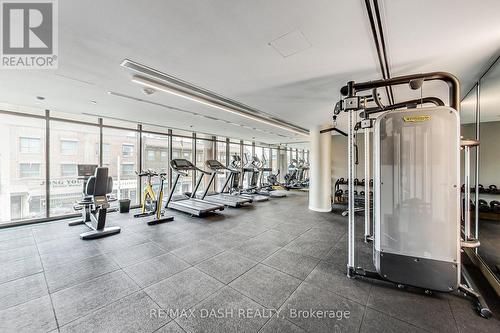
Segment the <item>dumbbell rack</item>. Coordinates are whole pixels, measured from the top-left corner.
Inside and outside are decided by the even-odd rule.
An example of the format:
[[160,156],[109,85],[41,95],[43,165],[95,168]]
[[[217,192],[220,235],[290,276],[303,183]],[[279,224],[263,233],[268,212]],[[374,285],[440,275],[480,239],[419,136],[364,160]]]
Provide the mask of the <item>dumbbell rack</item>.
[[[348,204],[348,194],[347,190],[341,189],[340,186],[348,186],[348,179],[340,178],[335,182],[334,193],[334,204]],[[357,189],[354,194],[355,198],[355,204],[359,204],[358,201],[363,201],[359,203],[364,207],[364,191],[357,192]],[[365,181],[364,179],[360,181],[356,179],[354,181],[354,185],[356,188],[360,187],[364,189],[365,187]],[[372,187],[373,185],[373,180],[370,180],[369,186]],[[371,196],[371,202],[373,197]],[[338,195],[340,190],[340,195]]]
[[[479,199],[477,204],[478,204],[479,219],[487,220],[500,221],[500,200],[492,200],[488,203],[485,199]],[[491,185],[487,188],[480,184],[478,186],[479,190],[479,194],[493,196],[500,195],[500,191],[496,185]],[[462,187],[462,192],[465,196],[465,183]],[[475,187],[471,187],[470,190],[471,193],[475,193]],[[471,206],[476,204],[476,203],[471,200]],[[472,210],[473,214],[475,211],[473,208]]]

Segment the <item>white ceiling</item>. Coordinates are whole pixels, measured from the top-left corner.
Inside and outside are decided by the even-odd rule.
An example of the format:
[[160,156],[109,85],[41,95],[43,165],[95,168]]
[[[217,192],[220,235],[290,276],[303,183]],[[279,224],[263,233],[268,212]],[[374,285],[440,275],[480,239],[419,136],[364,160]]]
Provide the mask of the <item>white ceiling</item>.
[[[305,128],[330,122],[334,104],[339,99],[339,88],[349,80],[359,81],[381,78],[363,1],[299,0],[248,1],[244,0],[169,0],[127,1],[111,0],[91,1],[59,0],[59,69],[55,71],[1,71],[0,102],[21,106],[46,108],[65,112],[94,114],[216,134],[271,143],[305,141],[303,137],[160,92],[150,96],[143,95],[139,86],[130,82],[131,74],[118,65],[125,57],[241,102]],[[500,0],[468,1],[443,0],[400,0],[381,2],[392,76],[427,71],[451,71],[462,80],[464,92],[468,89],[498,52],[500,43]],[[171,109],[109,95],[111,91],[227,121],[218,121]],[[276,39],[287,34],[306,38],[294,46],[293,39],[282,42],[290,52],[283,56],[276,48]],[[411,98],[404,89],[395,89],[396,100]],[[446,88],[425,84],[424,95],[441,88],[446,96]],[[47,97],[41,105],[36,102],[35,95]]]

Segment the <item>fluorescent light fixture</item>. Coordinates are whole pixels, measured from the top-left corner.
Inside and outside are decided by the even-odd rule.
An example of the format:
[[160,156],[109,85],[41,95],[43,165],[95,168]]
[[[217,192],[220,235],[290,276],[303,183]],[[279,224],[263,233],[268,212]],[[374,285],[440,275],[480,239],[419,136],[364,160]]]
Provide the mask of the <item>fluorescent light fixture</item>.
[[142,74],[132,76],[132,82],[136,83],[143,86],[167,93],[217,109],[237,115],[251,120],[256,121],[291,132],[305,136],[309,136],[309,131],[305,129],[274,118],[258,110],[256,110],[238,102],[229,99],[166,74],[138,63],[126,59],[121,64],[121,66]]

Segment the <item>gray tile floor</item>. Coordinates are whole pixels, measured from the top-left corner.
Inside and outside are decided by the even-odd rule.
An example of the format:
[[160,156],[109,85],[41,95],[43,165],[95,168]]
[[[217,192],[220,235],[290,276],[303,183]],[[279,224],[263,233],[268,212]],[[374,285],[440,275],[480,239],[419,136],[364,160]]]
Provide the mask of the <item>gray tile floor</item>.
[[[497,319],[484,320],[476,315],[468,301],[454,295],[423,295],[396,289],[390,285],[378,282],[346,279],[345,274],[346,252],[346,220],[337,214],[312,212],[307,209],[307,193],[290,192],[290,197],[257,203],[253,207],[226,209],[223,213],[201,219],[174,212],[175,221],[151,227],[131,215],[109,214],[108,224],[122,226],[121,234],[93,241],[81,241],[78,236],[85,226],[68,227],[64,221],[0,231],[0,332],[269,332],[500,332],[500,325]],[[359,261],[368,266],[371,261],[370,251],[360,242]],[[325,313],[333,318],[312,317],[308,309],[334,311]]]

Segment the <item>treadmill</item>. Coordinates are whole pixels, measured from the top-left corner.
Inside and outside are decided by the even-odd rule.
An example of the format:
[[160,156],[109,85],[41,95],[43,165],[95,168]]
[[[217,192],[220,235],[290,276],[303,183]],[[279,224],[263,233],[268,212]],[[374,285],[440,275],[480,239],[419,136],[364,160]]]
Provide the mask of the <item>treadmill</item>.
[[221,173],[221,171],[227,171],[230,173],[227,178],[223,188],[223,190],[225,189],[227,184],[235,172],[236,173],[240,173],[229,168],[228,168],[218,161],[216,160],[206,160],[206,166],[212,171],[210,180],[206,188],[201,197],[201,199],[215,203],[222,204],[231,207],[240,207],[253,202],[252,198],[226,193],[220,193],[208,194],[208,190],[212,183],[214,182],[216,175]]
[[[195,195],[204,176],[210,174],[210,173],[200,169],[195,166],[189,161],[185,159],[174,159],[170,161],[170,166],[173,172],[176,173],[176,177],[168,198],[166,205],[166,207],[184,212],[199,217],[218,210],[220,211],[224,210],[224,205],[222,204],[210,202],[206,200],[196,198]],[[188,176],[188,171],[198,171],[200,175],[197,180],[196,185],[190,196],[185,198],[173,201],[172,200],[176,186],[180,177],[183,176]]]

